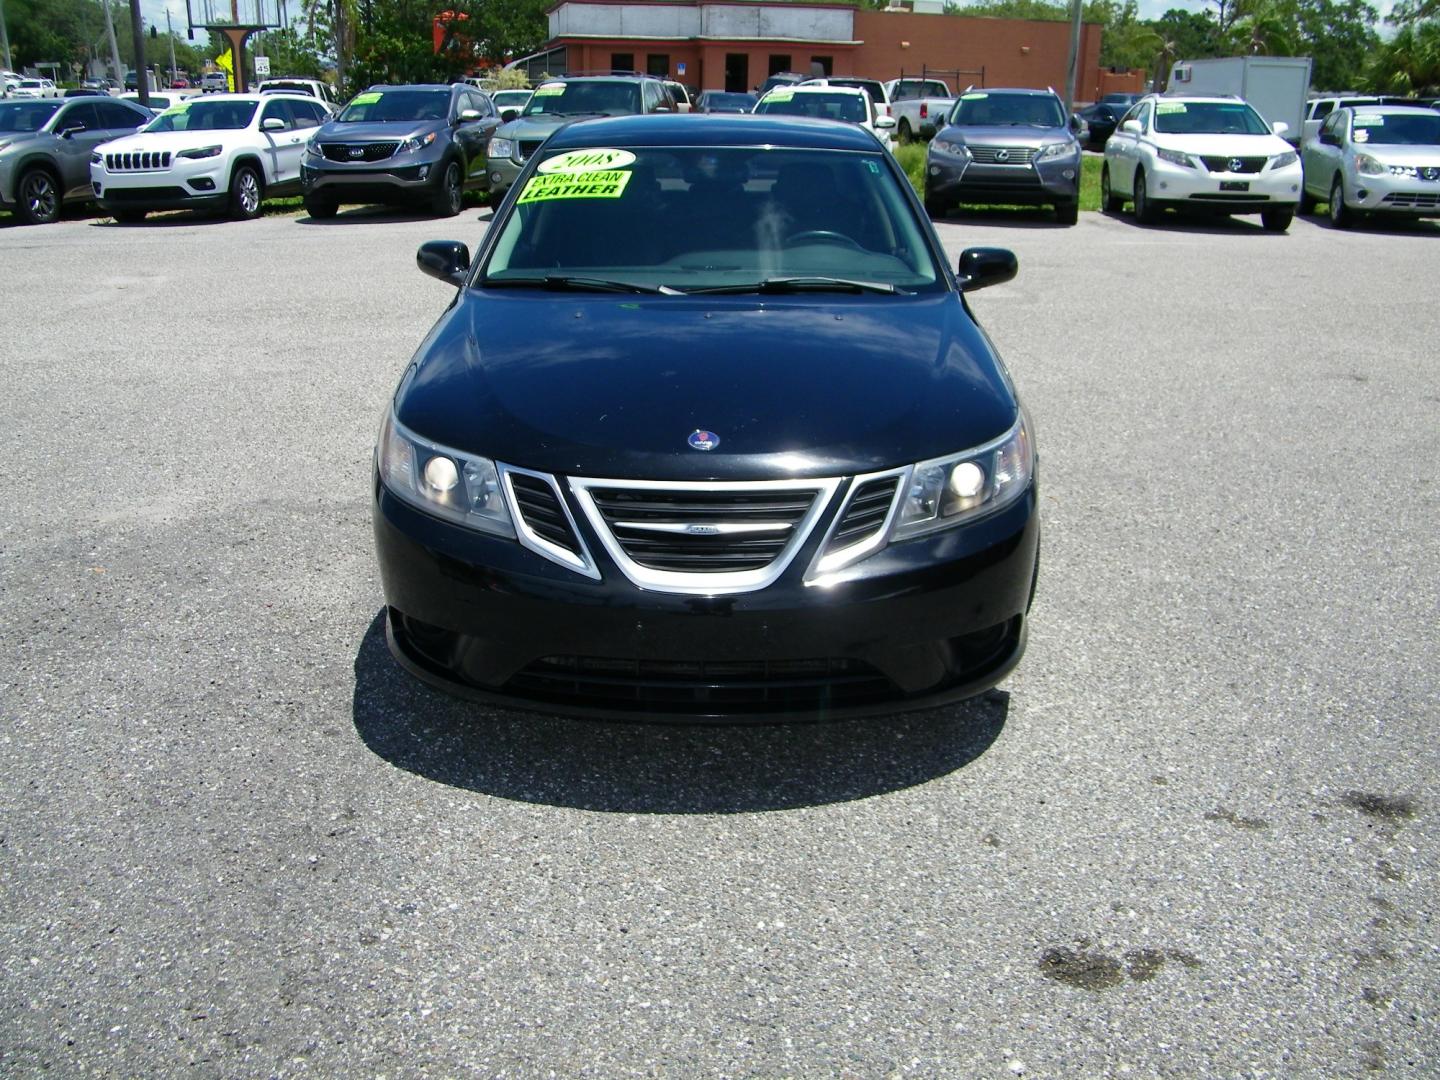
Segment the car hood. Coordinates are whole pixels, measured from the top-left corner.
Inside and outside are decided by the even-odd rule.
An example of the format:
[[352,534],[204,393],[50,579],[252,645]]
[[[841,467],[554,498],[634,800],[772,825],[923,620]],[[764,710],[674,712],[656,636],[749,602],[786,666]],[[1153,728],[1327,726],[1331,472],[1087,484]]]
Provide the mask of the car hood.
[[1282,138],[1272,134],[1251,135],[1241,134],[1188,134],[1156,133],[1152,136],[1157,146],[1202,156],[1244,157],[1249,156],[1272,156],[1292,151],[1293,147]]
[[0,132],[0,144],[7,144],[5,149],[0,151],[0,155],[16,152],[20,149],[28,149],[51,144],[58,141],[58,137],[48,132]]
[[447,128],[443,122],[406,120],[400,121],[344,123],[328,122],[322,125],[313,136],[313,140],[346,142],[399,141],[423,135],[431,131],[442,132]]
[[496,136],[513,140],[520,139],[533,140],[544,139],[557,128],[574,120],[603,115],[598,113],[591,114],[538,114],[518,117],[502,125],[496,132]]
[[208,130],[152,132],[142,131],[101,144],[108,151],[143,151],[168,150],[175,151],[214,145],[228,145],[240,137],[253,133],[246,129],[212,129]]
[[1071,133],[1066,128],[1039,128],[1028,126],[1000,125],[950,125],[945,128],[941,137],[953,142],[986,145],[1000,144],[1013,147],[1027,147],[1037,149],[1053,144],[1074,141]]
[[1364,143],[1351,145],[1350,150],[1354,153],[1365,153],[1383,164],[1405,165],[1425,167],[1440,166],[1440,146],[1379,144]]
[[[724,479],[842,475],[872,471],[963,450],[1001,435],[1013,424],[1019,407],[988,340],[953,293],[913,296],[664,297],[560,294],[526,290],[463,291],[416,354],[424,358],[396,399],[400,422],[426,439],[515,465],[564,474],[639,479]],[[719,434],[719,448],[703,454],[689,448],[686,438],[697,429]]]

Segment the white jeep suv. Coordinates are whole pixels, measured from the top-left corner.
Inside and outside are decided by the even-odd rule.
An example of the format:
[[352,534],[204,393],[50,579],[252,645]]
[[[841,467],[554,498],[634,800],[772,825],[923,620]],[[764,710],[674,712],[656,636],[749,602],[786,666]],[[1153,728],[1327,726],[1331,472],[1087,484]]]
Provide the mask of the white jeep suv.
[[1105,211],[1118,212],[1127,199],[1133,202],[1137,221],[1156,223],[1165,207],[1180,207],[1221,215],[1260,213],[1265,230],[1282,232],[1289,228],[1300,199],[1302,173],[1297,153],[1281,136],[1289,127],[1282,121],[1270,126],[1248,103],[1234,97],[1146,95],[1129,110],[1105,145],[1100,195]]
[[271,93],[199,96],[185,99],[165,110],[138,134],[100,145],[91,156],[90,173],[95,198],[102,208],[124,223],[140,221],[149,211],[177,209],[225,209],[238,220],[258,217],[264,196],[301,193],[300,163],[310,136],[327,117],[323,104],[307,95]]

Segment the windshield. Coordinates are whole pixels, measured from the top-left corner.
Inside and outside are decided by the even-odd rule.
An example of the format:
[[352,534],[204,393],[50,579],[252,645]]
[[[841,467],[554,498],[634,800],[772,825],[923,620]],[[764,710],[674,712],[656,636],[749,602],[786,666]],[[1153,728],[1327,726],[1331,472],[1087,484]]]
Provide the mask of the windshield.
[[501,224],[480,285],[541,284],[558,276],[667,289],[747,289],[777,278],[839,278],[851,285],[876,284],[883,291],[941,288],[944,277],[934,262],[916,216],[886,154],[752,147],[631,147],[562,152],[544,159]]
[[529,99],[531,92],[527,90],[514,90],[510,91],[501,91],[494,94],[492,100],[495,107],[504,107],[521,106]]
[[1418,114],[1384,114],[1357,112],[1353,120],[1353,141],[1357,143],[1432,146],[1440,145],[1440,112],[1434,115]]
[[868,95],[873,103],[878,106],[886,103],[882,84],[877,81],[856,79],[833,78],[828,80],[830,85],[839,86],[862,90]]
[[755,108],[755,113],[802,116],[855,123],[866,123],[867,113],[863,98],[852,92],[801,91],[789,88],[777,88],[766,95]]
[[897,82],[891,100],[898,101],[929,97],[951,97],[950,90],[946,84],[937,80],[904,79]]
[[638,83],[617,81],[578,81],[568,83],[554,82],[544,84],[535,89],[523,112],[524,116],[543,114],[560,115],[598,114],[612,116],[638,114],[641,110],[640,88]]
[[260,85],[260,93],[283,92],[292,92],[315,96],[315,92],[312,86],[304,82],[286,81],[268,81]]
[[746,93],[720,92],[711,92],[703,95],[702,106],[708,109],[733,109],[748,112],[755,106],[756,100],[754,96]]
[[449,90],[402,90],[367,91],[356,95],[336,119],[342,123],[423,121],[445,120],[448,115],[451,95]]
[[31,132],[38,131],[60,106],[60,100],[24,102],[0,104],[0,131],[9,132]]
[[144,130],[150,132],[214,130],[237,130],[247,128],[256,111],[257,102],[241,100],[197,100],[193,99],[184,99],[168,108],[154,119]]
[[955,125],[982,126],[1028,126],[1049,128],[1066,126],[1065,116],[1059,101],[1051,95],[991,93],[976,91],[963,94],[953,109],[948,122]]
[[1154,130],[1161,133],[1184,134],[1232,134],[1263,135],[1270,134],[1270,129],[1252,107],[1243,102],[1169,102],[1161,100],[1155,104]]

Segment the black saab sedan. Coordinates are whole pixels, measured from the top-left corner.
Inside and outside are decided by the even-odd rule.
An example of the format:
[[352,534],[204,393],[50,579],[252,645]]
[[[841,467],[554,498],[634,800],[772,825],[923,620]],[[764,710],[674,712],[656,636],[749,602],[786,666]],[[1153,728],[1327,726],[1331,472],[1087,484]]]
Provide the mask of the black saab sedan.
[[997,684],[1020,659],[1037,571],[1039,527],[1034,439],[1010,378],[961,294],[1014,277],[1015,257],[1000,249],[967,249],[954,274],[902,170],[866,129],[795,118],[660,115],[579,121],[556,132],[528,162],[473,257],[461,242],[428,242],[417,255],[421,268],[459,289],[403,374],[380,433],[373,484],[375,532],[393,654],[414,675],[464,697],[554,711],[626,717],[826,717],[919,708],[973,696]]

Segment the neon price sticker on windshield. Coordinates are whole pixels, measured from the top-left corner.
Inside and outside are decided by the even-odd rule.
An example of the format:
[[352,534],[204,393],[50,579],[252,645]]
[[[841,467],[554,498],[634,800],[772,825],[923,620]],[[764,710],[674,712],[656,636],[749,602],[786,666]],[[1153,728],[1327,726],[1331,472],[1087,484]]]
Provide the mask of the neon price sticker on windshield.
[[540,86],[533,91],[533,96],[538,97],[558,96],[563,95],[566,89],[566,85],[562,83],[554,83]]
[[636,157],[634,153],[624,150],[608,148],[592,148],[562,153],[541,163],[536,171],[546,175],[574,175],[619,170],[634,164]]
[[349,104],[356,105],[366,105],[373,104],[381,100],[382,96],[382,92],[367,92],[356,95]]
[[570,199],[614,199],[622,196],[632,175],[629,171],[602,171],[579,174],[553,174],[532,176],[516,203],[523,204]]
[[1357,114],[1354,118],[1353,124],[1355,128],[1368,127],[1384,127],[1384,116],[1379,114]]
[[1170,102],[1161,102],[1156,104],[1156,115],[1182,114],[1187,112],[1187,108],[1184,103]]
[[988,93],[972,92],[961,94],[961,100],[971,101],[980,100],[984,100],[988,98]]
[[191,105],[188,101],[170,106],[158,115],[165,116],[180,116],[185,114]]
[[794,97],[794,91],[789,89],[782,90],[773,90],[765,96],[764,101],[768,102],[783,103],[792,101]]

